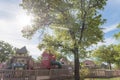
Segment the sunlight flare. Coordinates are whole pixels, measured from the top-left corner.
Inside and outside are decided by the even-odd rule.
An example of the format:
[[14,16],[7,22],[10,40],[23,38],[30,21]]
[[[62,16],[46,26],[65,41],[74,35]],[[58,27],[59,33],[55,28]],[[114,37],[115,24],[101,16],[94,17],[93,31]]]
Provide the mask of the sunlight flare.
[[28,15],[24,13],[25,14],[21,13],[23,14],[16,15],[18,16],[16,17],[18,22],[21,26],[25,26],[33,24],[32,23],[32,16],[30,15]]

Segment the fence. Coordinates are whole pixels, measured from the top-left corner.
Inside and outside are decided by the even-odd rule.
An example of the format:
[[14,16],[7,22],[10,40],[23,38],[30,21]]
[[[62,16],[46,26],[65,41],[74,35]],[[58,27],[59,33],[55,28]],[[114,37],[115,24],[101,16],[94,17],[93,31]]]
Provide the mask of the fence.
[[[72,77],[73,77],[73,72],[72,70],[64,69],[52,69],[50,70],[44,69],[40,70],[0,70],[0,80],[53,80],[57,79],[61,80],[68,79]],[[116,77],[120,77],[120,70],[103,70],[99,69],[101,70],[90,70],[90,73],[86,76],[89,78],[107,78]]]
[[90,70],[90,72],[87,77],[92,78],[109,78],[116,77],[120,77],[120,70]]
[[64,69],[54,69],[48,70],[45,69],[41,70],[0,70],[0,80],[47,80],[45,79],[49,80],[52,79],[50,80],[58,79],[62,80],[67,79],[73,76],[74,75],[70,74],[70,70]]

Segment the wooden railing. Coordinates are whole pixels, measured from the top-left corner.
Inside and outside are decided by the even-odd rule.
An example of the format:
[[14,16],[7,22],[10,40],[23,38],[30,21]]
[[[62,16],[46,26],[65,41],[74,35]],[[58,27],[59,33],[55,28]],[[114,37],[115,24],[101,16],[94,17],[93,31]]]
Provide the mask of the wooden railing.
[[[48,79],[46,80],[50,79],[53,80],[58,79],[65,80],[63,79],[68,79],[72,77],[73,77],[73,71],[68,69],[52,69],[48,70],[46,69],[42,69],[40,70],[0,70],[0,80],[44,80]],[[116,77],[120,77],[120,70],[90,70],[90,72],[87,77],[90,78],[107,78]]]
[[101,77],[105,78],[118,77],[120,77],[120,70],[103,70],[99,69],[101,70],[90,70],[90,72],[87,77],[91,78],[89,77],[94,78],[103,78]]
[[0,80],[41,80],[42,79],[43,80],[48,79],[52,79],[52,80],[56,79],[61,78],[62,80],[67,79],[73,76],[71,73],[68,72],[71,70],[63,69],[54,69],[48,70],[45,69],[41,70],[0,70]]

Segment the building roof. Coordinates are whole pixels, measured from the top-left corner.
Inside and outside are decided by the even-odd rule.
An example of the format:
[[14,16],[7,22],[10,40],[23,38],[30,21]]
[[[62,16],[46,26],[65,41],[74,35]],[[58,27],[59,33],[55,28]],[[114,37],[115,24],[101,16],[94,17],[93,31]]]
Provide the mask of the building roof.
[[19,54],[26,54],[28,52],[25,46],[23,47],[22,48],[17,50],[16,53]]
[[85,64],[95,64],[94,61],[90,60],[86,60],[82,62]]

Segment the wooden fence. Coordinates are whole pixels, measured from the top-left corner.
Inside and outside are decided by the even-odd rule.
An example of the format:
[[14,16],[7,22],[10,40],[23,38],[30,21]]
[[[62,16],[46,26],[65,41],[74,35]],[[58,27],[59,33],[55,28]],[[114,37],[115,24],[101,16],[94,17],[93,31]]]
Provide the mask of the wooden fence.
[[[40,70],[0,70],[0,80],[57,80],[55,79],[59,80],[57,79],[61,80],[68,79],[72,77],[73,77],[73,71],[68,69],[52,69],[50,70],[44,69]],[[90,73],[86,76],[89,78],[107,78],[116,77],[120,77],[120,70],[103,70],[99,69],[101,70],[90,70]]]
[[62,80],[67,79],[73,76],[74,75],[70,73],[70,70],[66,69],[54,69],[48,70],[45,69],[41,70],[0,70],[0,80],[52,80],[57,79]]
[[116,77],[120,77],[120,70],[103,70],[99,69],[101,70],[90,70],[90,72],[87,77],[92,78],[109,78]]

